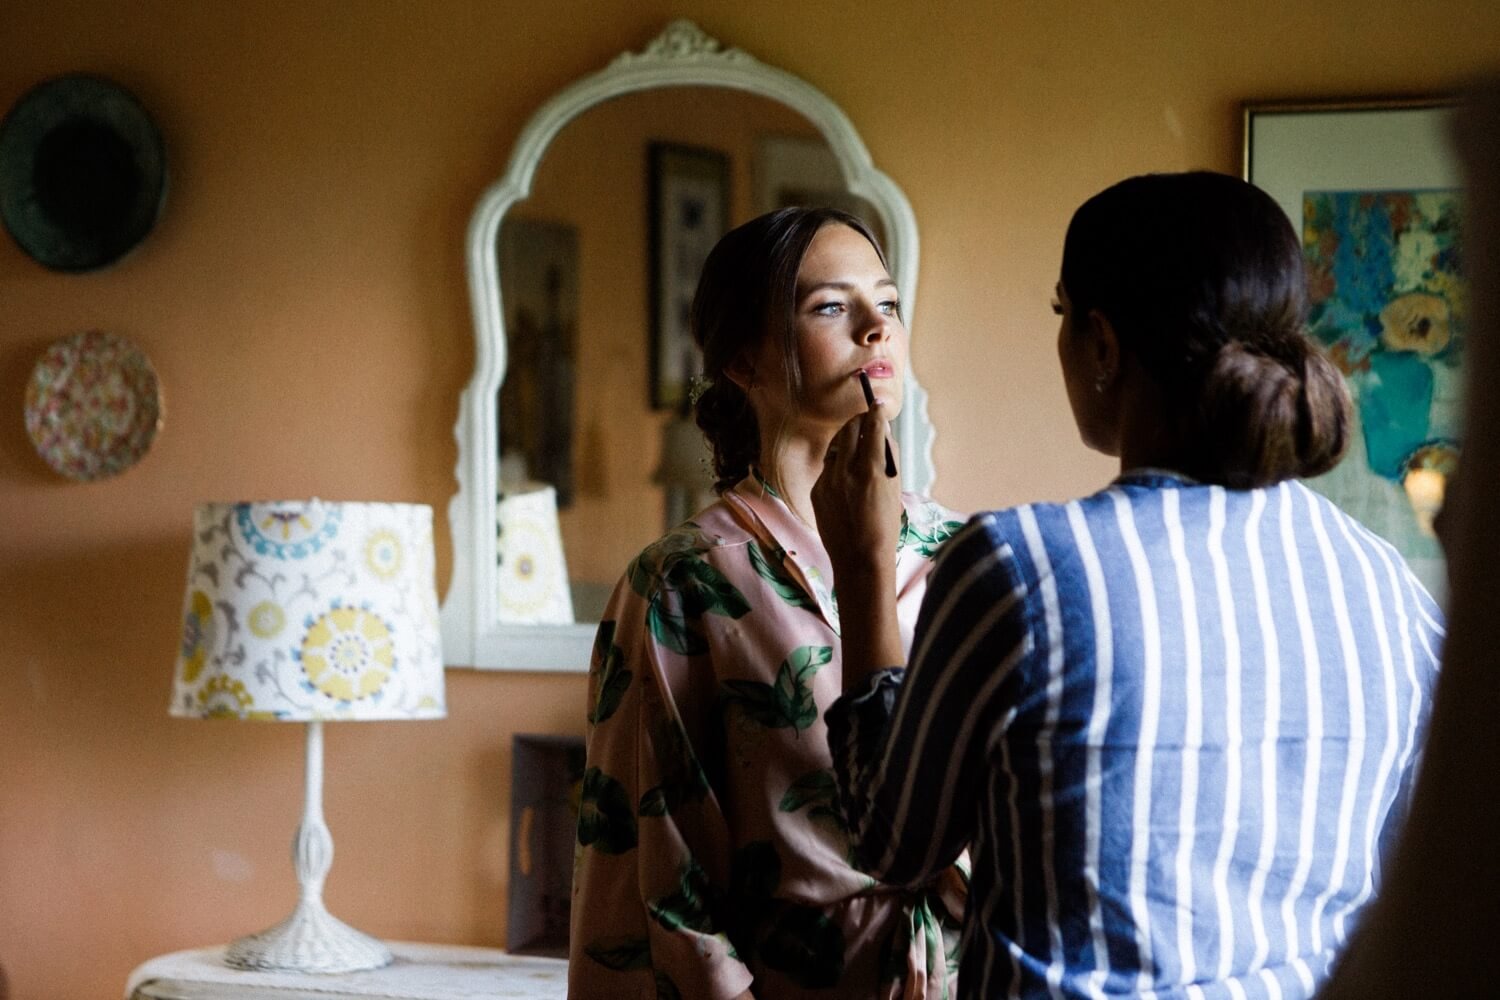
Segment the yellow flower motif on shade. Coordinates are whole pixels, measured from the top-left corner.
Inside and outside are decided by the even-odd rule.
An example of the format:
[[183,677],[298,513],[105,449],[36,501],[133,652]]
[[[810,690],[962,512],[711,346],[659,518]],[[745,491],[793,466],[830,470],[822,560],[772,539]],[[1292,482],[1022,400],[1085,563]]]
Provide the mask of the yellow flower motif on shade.
[[1450,338],[1450,310],[1447,302],[1438,296],[1422,293],[1411,293],[1392,300],[1380,313],[1382,328],[1381,338],[1387,348],[1394,351],[1410,351],[1425,355],[1437,354],[1446,347]]
[[181,655],[183,663],[183,681],[188,684],[194,683],[202,671],[208,652],[212,619],[212,605],[206,594],[200,590],[193,590],[185,617],[181,647]]
[[198,693],[198,699],[203,710],[203,716],[210,718],[244,718],[251,715],[250,707],[253,703],[253,697],[239,680],[221,674],[211,678]]
[[256,636],[263,639],[269,639],[280,633],[285,624],[285,615],[281,607],[272,601],[262,601],[251,610],[248,621],[251,632]]
[[358,608],[345,607],[331,609],[312,624],[302,640],[301,657],[304,672],[314,688],[340,701],[354,701],[368,697],[380,689],[390,677],[394,662],[394,650],[389,628],[378,616]]
[[373,532],[365,542],[365,557],[368,568],[381,579],[389,580],[395,577],[401,569],[404,555],[400,540],[395,533],[387,529],[380,529]]

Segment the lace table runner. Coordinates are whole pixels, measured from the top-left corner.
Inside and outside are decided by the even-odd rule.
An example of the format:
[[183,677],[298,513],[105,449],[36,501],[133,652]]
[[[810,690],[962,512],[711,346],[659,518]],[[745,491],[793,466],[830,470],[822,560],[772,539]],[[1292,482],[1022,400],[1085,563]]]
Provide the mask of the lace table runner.
[[179,952],[151,959],[132,972],[124,992],[128,1000],[137,988],[155,979],[282,989],[410,1000],[566,1000],[566,962],[560,959],[510,955],[496,949],[387,941],[396,961],[384,968],[336,975],[314,975],[236,970],[223,963],[224,946]]

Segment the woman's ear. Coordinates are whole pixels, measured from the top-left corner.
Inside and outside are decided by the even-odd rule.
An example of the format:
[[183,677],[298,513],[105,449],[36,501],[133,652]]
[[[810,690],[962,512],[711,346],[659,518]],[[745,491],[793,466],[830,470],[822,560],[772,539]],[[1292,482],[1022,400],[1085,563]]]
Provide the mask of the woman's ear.
[[755,384],[755,366],[743,353],[724,368],[724,375],[743,392],[748,394]]
[[1098,309],[1093,309],[1087,314],[1090,337],[1090,349],[1094,366],[1094,388],[1102,394],[1117,382],[1121,371],[1121,352],[1118,334],[1108,316]]

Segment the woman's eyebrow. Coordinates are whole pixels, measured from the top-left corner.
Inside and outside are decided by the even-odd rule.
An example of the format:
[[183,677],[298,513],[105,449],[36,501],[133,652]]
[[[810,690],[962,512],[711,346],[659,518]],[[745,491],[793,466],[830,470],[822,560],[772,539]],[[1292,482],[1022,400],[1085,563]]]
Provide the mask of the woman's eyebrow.
[[[846,281],[825,281],[798,289],[798,297],[802,298],[821,290],[830,289],[840,291],[850,291],[857,287],[855,283]],[[875,282],[875,287],[881,287],[888,286],[895,287],[896,283],[893,278],[888,277]]]

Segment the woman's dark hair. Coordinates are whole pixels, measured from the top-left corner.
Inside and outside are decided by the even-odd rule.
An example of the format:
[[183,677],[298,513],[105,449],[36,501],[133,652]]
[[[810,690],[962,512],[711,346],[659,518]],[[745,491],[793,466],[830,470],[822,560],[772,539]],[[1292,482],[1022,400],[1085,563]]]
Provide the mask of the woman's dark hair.
[[1075,212],[1066,237],[1060,281],[1070,301],[1075,331],[1097,310],[1111,321],[1124,351],[1134,357],[1158,384],[1181,444],[1182,471],[1200,480],[1236,488],[1249,488],[1322,473],[1336,465],[1347,445],[1351,419],[1350,400],[1340,372],[1305,335],[1306,281],[1300,244],[1285,214],[1271,197],[1246,182],[1219,173],[1193,172],[1139,176],[1119,183],[1094,196]]
[[690,322],[693,337],[703,354],[703,368],[709,384],[694,403],[696,421],[714,450],[715,491],[722,492],[739,482],[760,459],[760,430],[747,394],[727,376],[726,370],[743,357],[756,351],[768,336],[779,344],[789,395],[795,406],[801,397],[801,377],[796,338],[796,280],[802,261],[816,233],[827,224],[840,224],[856,230],[870,242],[885,265],[885,257],[868,226],[854,216],[836,209],[791,207],[765,214],[737,227],[719,240],[705,261],[691,309]]

